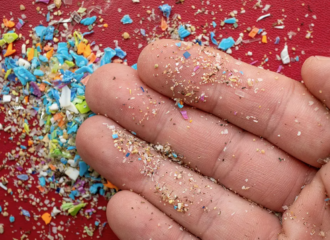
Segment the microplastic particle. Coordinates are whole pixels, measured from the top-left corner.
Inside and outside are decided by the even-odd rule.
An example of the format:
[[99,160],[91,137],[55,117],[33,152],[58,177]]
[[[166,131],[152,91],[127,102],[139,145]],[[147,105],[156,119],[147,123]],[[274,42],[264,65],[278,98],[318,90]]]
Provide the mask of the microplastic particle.
[[122,23],[125,24],[129,24],[133,23],[133,21],[128,14],[126,15],[124,15],[124,16],[121,20]]

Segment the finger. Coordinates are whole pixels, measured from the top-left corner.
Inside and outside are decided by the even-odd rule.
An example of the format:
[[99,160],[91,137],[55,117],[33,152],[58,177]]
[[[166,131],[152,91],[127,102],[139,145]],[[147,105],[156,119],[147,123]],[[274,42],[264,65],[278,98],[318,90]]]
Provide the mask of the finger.
[[124,240],[127,239],[157,239],[161,240],[176,239],[180,240],[197,239],[186,231],[175,222],[151,204],[145,199],[138,195],[129,191],[121,191],[112,197],[108,204],[107,211],[107,218],[110,226],[119,238]]
[[324,239],[330,237],[330,209],[329,207],[330,203],[329,199],[330,193],[330,164],[327,164],[321,168],[311,183],[304,188],[297,199],[282,216],[283,226],[283,233],[280,235],[279,240],[294,239]]
[[[275,239],[281,228],[277,218],[268,212],[213,183],[206,178],[180,165],[169,161],[158,153],[149,145],[130,134],[125,132],[112,121],[102,116],[96,116],[86,120],[79,129],[76,143],[78,151],[83,160],[103,176],[122,189],[130,190],[138,193],[145,197],[150,203],[169,216],[193,234],[203,239],[242,239],[248,237],[252,239]],[[117,134],[118,138],[112,135]]]
[[[319,167],[318,159],[327,157],[330,153],[328,142],[330,141],[330,123],[328,113],[320,102],[316,101],[303,85],[284,76],[255,67],[238,61],[220,51],[195,45],[191,47],[182,41],[181,47],[176,46],[174,40],[161,40],[148,45],[142,52],[138,61],[138,72],[142,81],[155,90],[169,97],[181,98],[188,104],[218,116],[250,132],[267,139],[293,156],[313,166]],[[187,59],[182,55],[187,51],[191,56]],[[314,105],[309,105],[312,100]]]
[[318,98],[318,99],[329,107],[330,105],[330,58],[326,57],[318,56],[314,56],[316,57],[311,57],[306,60],[303,65],[302,70],[302,77],[306,86],[311,93]]
[[301,186],[309,182],[315,174],[315,170],[289,156],[279,149],[274,147],[266,141],[261,139],[211,115],[195,109],[185,108],[192,122],[184,120],[173,101],[146,87],[139,79],[135,70],[127,66],[115,64],[109,64],[97,70],[91,77],[86,88],[86,101],[93,112],[108,116],[125,128],[136,133],[138,137],[154,144],[170,145],[176,154],[181,156],[182,161],[203,174],[213,178],[232,190],[247,198],[273,210],[283,212],[282,206],[292,203],[294,199],[301,190]]

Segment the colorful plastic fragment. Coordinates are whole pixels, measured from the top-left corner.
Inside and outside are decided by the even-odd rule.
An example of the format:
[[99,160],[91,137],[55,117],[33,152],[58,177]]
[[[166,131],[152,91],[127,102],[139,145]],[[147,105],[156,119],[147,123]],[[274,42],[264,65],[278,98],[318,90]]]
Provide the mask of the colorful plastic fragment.
[[19,36],[15,33],[6,33],[4,34],[3,35],[3,40],[7,43],[11,43],[15,41],[18,37]]
[[186,29],[185,28],[183,25],[180,25],[178,29],[178,33],[181,39],[182,40],[187,37],[191,34],[190,31],[189,31]]
[[218,46],[218,43],[216,39],[215,38],[215,33],[214,32],[210,32],[210,36],[212,43]]
[[218,48],[225,51],[233,46],[235,43],[234,39],[231,37],[227,38],[222,39],[222,40],[219,45]]
[[253,28],[249,34],[250,37],[253,38],[258,34],[259,30],[258,28]]
[[163,12],[163,15],[167,17],[168,18],[169,18],[171,11],[171,6],[167,4],[165,4],[160,6],[159,5],[159,9]]
[[122,23],[125,24],[129,24],[133,23],[133,21],[128,14],[126,16],[125,14],[121,20]]
[[228,18],[230,19],[225,19],[224,22],[228,24],[233,24],[237,22],[236,18]]
[[25,86],[27,83],[28,82],[32,81],[36,81],[36,77],[26,69],[23,67],[17,67],[13,69],[15,74],[22,84],[23,85]]
[[52,216],[47,212],[45,213],[41,216],[41,217],[45,223],[47,225],[51,222]]
[[15,222],[15,217],[11,216],[10,217],[9,219],[11,223]]
[[120,48],[121,47],[116,47],[115,49],[116,53],[116,57],[117,56],[122,59],[126,57],[127,53]]
[[187,50],[183,55],[187,60],[191,55]]
[[93,24],[96,20],[98,18],[95,16],[87,18],[81,20],[80,23],[86,26]]

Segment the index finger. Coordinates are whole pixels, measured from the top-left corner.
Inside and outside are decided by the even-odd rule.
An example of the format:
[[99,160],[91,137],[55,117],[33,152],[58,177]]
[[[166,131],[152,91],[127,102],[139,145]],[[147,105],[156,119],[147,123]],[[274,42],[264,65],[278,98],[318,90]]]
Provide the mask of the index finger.
[[211,113],[232,123],[254,134],[267,139],[271,142],[297,158],[313,166],[320,167],[319,159],[323,159],[329,156],[330,150],[327,143],[330,139],[330,128],[329,113],[324,106],[308,92],[302,84],[284,76],[238,61],[222,52],[208,47],[203,47],[183,42],[176,42],[172,40],[161,40],[148,45],[142,52],[138,61],[138,72],[142,81],[157,91],[176,100],[181,99],[185,103]]

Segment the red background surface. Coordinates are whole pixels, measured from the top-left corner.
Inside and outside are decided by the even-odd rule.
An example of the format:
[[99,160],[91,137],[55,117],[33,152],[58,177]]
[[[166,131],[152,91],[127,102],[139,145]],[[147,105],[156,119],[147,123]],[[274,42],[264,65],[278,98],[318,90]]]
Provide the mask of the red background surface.
[[[102,45],[101,49],[108,47],[115,48],[114,40],[118,40],[121,48],[127,52],[127,60],[129,65],[136,63],[140,50],[138,44],[148,45],[146,38],[134,33],[134,29],[145,29],[148,35],[155,26],[159,26],[160,21],[159,17],[154,21],[147,21],[148,15],[146,11],[155,7],[155,13],[160,17],[160,12],[157,8],[161,4],[167,3],[173,6],[171,17],[175,13],[181,14],[183,23],[190,23],[199,28],[196,35],[202,33],[203,26],[208,23],[207,31],[215,31],[218,41],[222,39],[217,36],[228,37],[232,36],[236,40],[241,32],[253,26],[264,29],[268,34],[268,44],[257,42],[240,45],[238,50],[233,49],[233,56],[249,63],[258,60],[257,65],[268,57],[269,61],[263,67],[270,70],[276,71],[281,62],[276,60],[276,54],[280,54],[286,41],[289,47],[290,57],[300,56],[300,61],[285,66],[282,73],[296,80],[301,80],[300,70],[303,62],[307,57],[314,55],[321,55],[330,56],[329,44],[330,40],[329,26],[330,16],[327,10],[329,5],[328,0],[309,1],[303,1],[291,0],[273,0],[263,1],[263,4],[272,4],[269,12],[272,16],[256,23],[257,18],[263,14],[260,8],[256,10],[252,8],[256,1],[245,1],[187,0],[182,4],[175,4],[176,0],[157,1],[153,0],[140,0],[140,3],[135,4],[130,0],[111,0],[109,7],[102,16],[104,20],[110,26],[103,31],[95,25],[93,34],[86,37],[88,39]],[[13,197],[0,188],[0,206],[4,207],[4,202],[9,202],[6,211],[17,219],[14,223],[9,223],[9,217],[0,216],[0,224],[5,224],[5,234],[0,237],[2,239],[20,238],[23,233],[30,230],[29,239],[46,239],[44,232],[48,234],[50,227],[45,225],[41,219],[35,221],[32,217],[29,222],[20,213],[19,207],[39,215],[43,213],[38,211],[38,207],[33,207],[29,200],[14,202]],[[29,30],[41,23],[46,24],[44,16],[36,11],[37,6],[42,8],[41,12],[47,14],[46,4],[40,3],[31,4],[33,1],[14,1],[0,0],[0,15],[9,18],[14,17],[15,24],[22,13],[26,15],[28,21],[21,30],[15,31],[28,38]],[[99,210],[90,220],[83,217],[74,218],[59,215],[51,221],[58,226],[60,221],[66,222],[70,219],[70,226],[64,225],[65,231],[59,232],[68,239],[81,239],[84,225],[94,224],[97,214],[102,223],[106,221],[105,211]],[[234,10],[240,11],[243,6],[247,13],[237,15],[239,28],[233,29],[230,24],[221,30],[219,26],[221,20],[229,17],[229,13]],[[15,143],[8,141],[9,134],[0,131],[0,159],[5,159],[5,153],[16,147]],[[25,194],[31,193],[42,200],[55,198],[57,207],[61,206],[62,198],[52,191],[43,197],[35,187]],[[117,239],[107,225],[103,233],[103,237],[99,237],[98,231],[95,231],[94,237],[87,239]],[[64,14],[60,17],[67,18],[69,12],[78,9],[78,1],[73,0],[73,5],[69,6],[62,5],[60,9]],[[107,5],[104,0],[95,1],[86,0],[84,6],[100,5],[105,10]],[[281,30],[272,28],[272,24],[278,19],[284,19],[285,29]],[[120,20],[127,13],[134,20],[133,24],[127,25],[120,24]],[[312,39],[305,39],[306,32],[313,22]],[[12,189],[16,198],[18,194],[11,178],[8,178],[9,182],[8,187]],[[203,8],[209,10],[209,14],[203,14],[193,15],[197,10]],[[131,39],[123,41],[121,36],[124,31],[130,33]],[[99,206],[107,206],[105,197],[99,197]],[[19,40],[14,44],[18,52],[23,41]],[[287,35],[289,31],[297,32],[290,41]],[[273,45],[277,36],[281,37],[280,45]],[[8,175],[8,168],[0,171],[0,176]],[[26,7],[25,11],[18,10],[21,3]],[[214,30],[211,24],[213,19],[218,25]],[[245,56],[248,51],[254,52],[252,57]],[[4,117],[1,112],[0,117],[1,124]],[[79,24],[82,32],[87,30]],[[244,33],[244,39],[248,39],[247,33]],[[301,55],[302,49],[307,54]],[[210,15],[211,11],[215,12],[214,16]],[[140,25],[141,17],[145,19]],[[297,48],[295,53],[291,47]],[[318,19],[312,19],[313,14]],[[10,161],[9,165],[16,164]],[[157,32],[162,33],[158,27]],[[195,5],[195,10],[190,6]],[[194,36],[189,36],[190,41]],[[34,225],[37,230],[32,230]],[[118,12],[119,7],[122,11]]]

